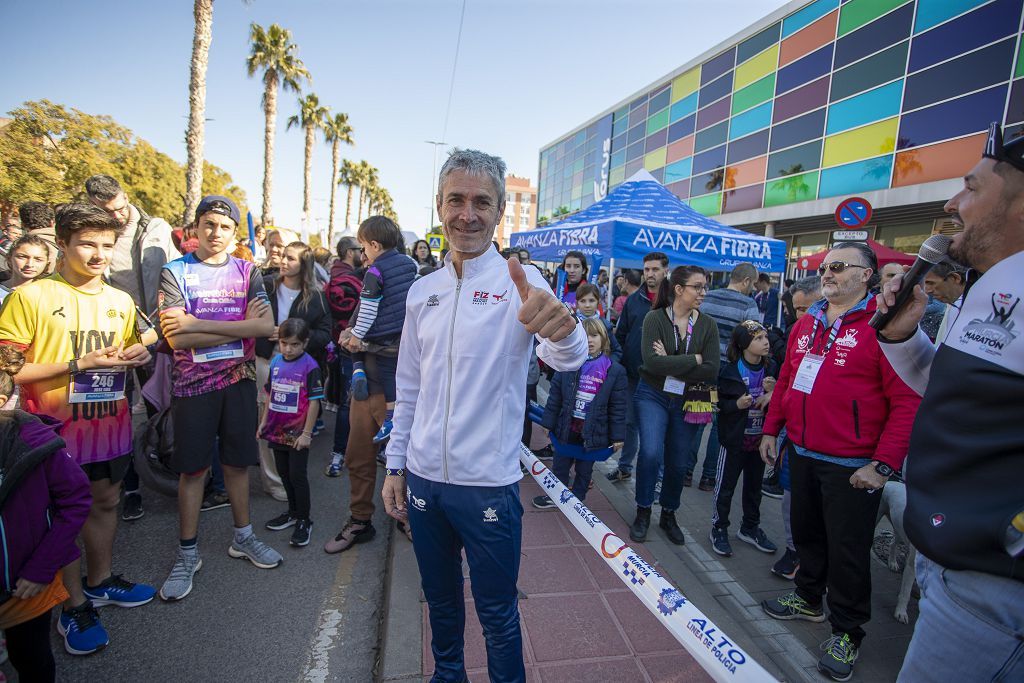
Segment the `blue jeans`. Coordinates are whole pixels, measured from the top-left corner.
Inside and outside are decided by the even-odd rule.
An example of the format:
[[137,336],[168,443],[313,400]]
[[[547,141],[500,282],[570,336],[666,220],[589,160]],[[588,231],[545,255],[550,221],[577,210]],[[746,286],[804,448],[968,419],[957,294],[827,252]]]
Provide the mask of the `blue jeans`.
[[350,386],[352,374],[352,361],[350,356],[344,355],[339,355],[336,361],[341,365],[339,375],[341,385],[338,392],[339,400],[337,407],[335,423],[333,453],[344,453],[346,449],[349,435],[350,399]]
[[500,487],[463,486],[430,481],[408,472],[406,480],[409,498],[407,506],[415,553],[428,606],[432,634],[431,647],[435,663],[432,683],[467,681],[464,658],[465,601],[463,589],[462,552],[464,547],[469,567],[473,598],[486,643],[489,680],[496,683],[519,683],[526,680],[523,656],[517,584],[520,561],[523,509],[520,502],[518,482]]
[[626,430],[623,448],[621,450],[617,468],[623,472],[633,472],[633,463],[639,451],[639,433],[634,402],[634,397],[639,379],[628,377],[628,393],[626,399]]
[[673,512],[679,508],[685,469],[685,458],[691,443],[699,433],[699,425],[684,422],[683,401],[681,396],[669,396],[640,380],[633,398],[640,432],[640,448],[637,466],[636,491],[636,503],[638,507],[649,508],[653,505],[659,469],[664,465],[664,474],[659,502],[664,511]]
[[687,455],[686,470],[686,475],[692,475],[699,457],[699,449],[702,438],[701,433],[704,429],[710,429],[706,452],[704,459],[701,478],[715,479],[720,452],[720,444],[718,436],[718,413],[714,412],[712,423],[702,427],[696,438],[693,439]]
[[898,683],[922,683],[956,681],[1012,682],[1024,680],[1024,582],[979,572],[947,569],[918,553],[916,563],[916,573],[921,592],[920,611],[911,642],[898,678]]
[[[581,501],[585,500],[588,489],[592,479],[594,461],[577,459],[555,453],[552,462],[552,471],[555,475],[565,486],[570,488],[573,494]],[[570,469],[575,470],[575,475],[570,482]]]

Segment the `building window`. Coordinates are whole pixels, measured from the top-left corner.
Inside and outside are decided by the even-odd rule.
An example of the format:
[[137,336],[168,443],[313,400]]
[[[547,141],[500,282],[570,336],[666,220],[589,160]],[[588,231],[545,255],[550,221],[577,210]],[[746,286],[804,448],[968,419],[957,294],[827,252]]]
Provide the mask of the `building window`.
[[512,215],[506,215],[505,218],[505,225],[508,227],[512,227],[514,223],[514,220]]
[[526,215],[520,217],[520,227],[524,228],[529,227],[529,217],[530,216]]

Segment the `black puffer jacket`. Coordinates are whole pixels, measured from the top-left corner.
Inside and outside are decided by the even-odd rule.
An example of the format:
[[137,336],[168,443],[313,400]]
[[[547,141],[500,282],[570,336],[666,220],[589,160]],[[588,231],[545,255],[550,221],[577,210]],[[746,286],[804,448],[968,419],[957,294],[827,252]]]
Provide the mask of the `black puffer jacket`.
[[[303,304],[301,295],[295,299],[287,317],[302,318],[309,324],[310,332],[306,352],[323,367],[326,361],[326,348],[331,339],[332,320],[325,297],[322,291],[317,290],[306,305]],[[264,285],[273,311],[274,321],[278,320],[277,279],[276,276],[265,276]],[[272,357],[275,344],[267,338],[256,338],[255,354],[268,360]]]
[[[722,364],[718,380],[719,406],[718,432],[720,443],[729,451],[742,450],[744,433],[750,407],[742,409],[737,407],[738,399],[749,392],[746,384],[743,380],[736,362],[727,362]],[[779,365],[769,356],[765,361],[766,377],[778,378]]]

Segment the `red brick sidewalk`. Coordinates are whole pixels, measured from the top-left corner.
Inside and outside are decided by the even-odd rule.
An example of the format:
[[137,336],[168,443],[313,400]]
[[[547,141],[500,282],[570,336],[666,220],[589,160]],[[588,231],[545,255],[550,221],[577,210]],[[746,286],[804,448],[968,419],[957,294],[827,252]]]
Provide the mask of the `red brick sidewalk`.
[[[570,524],[559,509],[537,510],[530,505],[533,497],[542,494],[539,486],[528,476],[521,481],[521,495],[524,508],[523,543],[519,588],[526,598],[520,600],[527,679],[531,682],[560,683],[611,681],[618,683],[661,683],[712,680],[632,593]],[[467,580],[466,591],[467,604],[465,662],[471,681],[487,681],[485,645]],[[622,539],[628,538],[627,527],[597,486],[588,493],[586,504]],[[427,605],[423,603],[423,673],[427,681],[433,670]],[[639,545],[640,554],[651,562],[649,554]]]

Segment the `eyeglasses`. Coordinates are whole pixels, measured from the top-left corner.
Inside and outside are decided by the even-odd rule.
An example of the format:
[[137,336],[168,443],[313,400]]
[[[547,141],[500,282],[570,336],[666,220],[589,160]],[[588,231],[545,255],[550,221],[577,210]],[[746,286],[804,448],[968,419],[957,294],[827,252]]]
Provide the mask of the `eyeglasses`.
[[356,251],[361,253],[364,252],[364,248],[360,247],[357,247],[353,248],[349,248],[350,251]]
[[709,287],[705,284],[701,285],[693,284],[685,284],[684,287],[691,288],[700,293],[706,293],[709,291]]
[[834,261],[827,264],[823,264],[817,269],[819,274],[820,275],[824,275],[827,269],[833,273],[842,273],[847,267],[866,269],[869,267],[856,264],[849,263],[841,261]]

